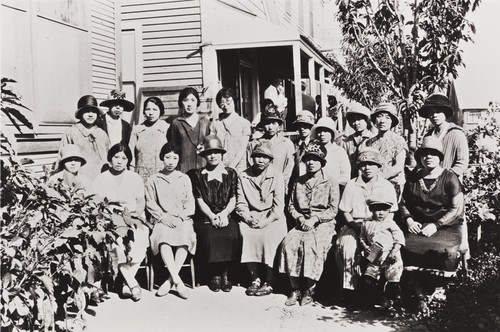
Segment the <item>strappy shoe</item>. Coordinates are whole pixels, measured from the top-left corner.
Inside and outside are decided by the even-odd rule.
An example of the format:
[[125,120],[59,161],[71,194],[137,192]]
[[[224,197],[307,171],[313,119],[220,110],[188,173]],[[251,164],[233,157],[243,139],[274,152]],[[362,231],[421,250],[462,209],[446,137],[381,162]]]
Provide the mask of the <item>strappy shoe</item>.
[[157,297],[162,297],[167,295],[170,291],[172,286],[172,282],[170,278],[163,283],[157,291],[156,294]]

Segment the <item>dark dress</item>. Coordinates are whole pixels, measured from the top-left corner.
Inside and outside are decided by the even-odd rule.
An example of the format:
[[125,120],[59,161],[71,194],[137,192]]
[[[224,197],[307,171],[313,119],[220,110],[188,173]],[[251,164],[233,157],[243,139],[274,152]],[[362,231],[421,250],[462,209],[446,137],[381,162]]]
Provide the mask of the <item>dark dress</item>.
[[[228,226],[221,228],[214,227],[204,213],[202,213],[197,206],[194,218],[194,228],[197,235],[197,257],[201,262],[208,263],[214,263],[235,261],[239,261],[240,253],[240,234],[238,222],[234,218],[233,214],[228,215],[229,222]],[[203,169],[192,169],[188,173],[193,185],[193,194],[196,199],[201,198],[215,214],[219,213],[225,209],[231,198],[236,198],[237,175],[236,171],[230,168],[225,167],[227,174],[222,174],[222,183],[216,180],[207,181],[207,174],[202,174]]]
[[203,168],[206,164],[205,159],[198,155],[197,150],[198,146],[203,143],[204,137],[210,134],[210,119],[207,117],[200,117],[198,122],[194,128],[189,124],[187,122],[184,117],[179,117],[174,119],[167,133],[168,141],[179,147],[181,151],[179,162],[179,170],[184,173],[185,173],[191,169]]
[[436,270],[454,271],[458,263],[458,252],[462,237],[463,227],[463,206],[454,209],[451,205],[452,198],[463,191],[462,186],[457,176],[449,170],[445,169],[441,175],[435,180],[424,180],[425,188],[421,182],[422,176],[420,172],[416,171],[409,174],[403,192],[401,204],[401,216],[404,221],[410,216],[416,221],[422,223],[435,223],[438,231],[430,237],[410,233],[405,230],[405,238],[406,244],[402,252],[404,265]]

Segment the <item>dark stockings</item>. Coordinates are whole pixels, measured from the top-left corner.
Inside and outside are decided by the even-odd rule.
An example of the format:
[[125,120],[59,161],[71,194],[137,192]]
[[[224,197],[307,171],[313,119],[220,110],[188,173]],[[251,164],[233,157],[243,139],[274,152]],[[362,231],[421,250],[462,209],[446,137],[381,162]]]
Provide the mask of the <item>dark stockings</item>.
[[305,290],[310,289],[314,286],[316,282],[313,280],[309,278],[305,277],[293,277],[289,276],[290,281],[292,290]]
[[229,263],[227,262],[220,262],[216,263],[210,263],[209,266],[209,277],[212,278],[218,276],[222,276],[222,278],[227,280],[228,275]]

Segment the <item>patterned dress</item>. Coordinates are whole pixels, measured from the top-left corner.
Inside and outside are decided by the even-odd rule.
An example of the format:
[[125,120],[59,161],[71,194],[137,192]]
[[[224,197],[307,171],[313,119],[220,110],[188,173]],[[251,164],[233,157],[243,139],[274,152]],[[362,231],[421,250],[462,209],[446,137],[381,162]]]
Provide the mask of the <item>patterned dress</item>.
[[[152,251],[155,255],[159,253],[160,244],[166,244],[174,247],[181,246],[187,246],[189,253],[194,254],[196,249],[196,235],[193,228],[193,222],[191,218],[195,211],[195,203],[192,191],[191,181],[188,176],[178,171],[174,171],[169,176],[161,172],[151,176],[146,185],[146,207],[151,216],[151,221],[155,224],[150,238]],[[169,220],[179,223],[176,227],[171,228],[162,223]]]
[[71,127],[63,136],[61,144],[61,148],[67,144],[74,144],[78,146],[87,163],[80,168],[79,174],[86,176],[90,179],[94,179],[97,175],[101,173],[103,166],[107,164],[107,154],[110,147],[110,141],[107,134],[101,129],[96,126],[94,126],[88,129],[79,122]]
[[151,176],[159,172],[163,167],[163,161],[160,159],[159,154],[164,144],[167,143],[167,131],[170,125],[165,121],[159,120],[151,126],[146,126],[144,123],[133,128],[129,145],[133,155],[132,165],[135,165],[135,170],[142,178],[145,183],[149,178]]
[[[241,263],[253,262],[264,263],[270,267],[273,267],[278,246],[288,231],[284,214],[284,191],[283,180],[280,174],[273,167],[268,167],[260,175],[256,175],[251,167],[240,174],[237,189],[237,201],[236,212],[241,219],[240,226],[240,230],[242,238],[242,248]],[[251,228],[246,222],[248,219],[255,219],[260,220],[264,218],[272,218],[273,222],[263,228]]]
[[[239,261],[240,232],[238,223],[232,214],[228,215],[229,224],[225,227],[221,228],[217,228],[213,226],[207,216],[197,207],[194,219],[194,228],[197,235],[197,258],[206,263],[211,263],[235,261]],[[208,172],[204,169],[194,169],[187,172],[190,178],[193,186],[193,194],[196,199],[202,199],[207,205],[213,213],[217,214],[224,210],[232,198],[236,199],[236,190],[238,177],[235,170],[222,167],[222,173],[221,182],[217,179],[208,180]]]
[[[377,135],[367,140],[365,145],[368,147],[372,147],[379,150],[383,164],[381,171],[384,173],[396,164],[396,158],[403,149],[406,153],[408,149],[406,142],[403,137],[391,131],[387,131],[383,136]],[[388,179],[394,186],[399,198],[405,181],[404,171],[402,171],[393,177]]]
[[339,197],[340,196],[338,183],[320,170],[311,178],[307,175],[301,176],[295,184],[289,206],[290,215],[296,221],[301,217],[317,219],[317,223],[313,230],[305,231],[295,228],[288,233],[282,243],[279,265],[279,272],[294,277],[302,276],[317,281],[320,277],[335,234],[335,217],[337,213]]
[[185,173],[191,169],[203,168],[206,164],[205,159],[198,155],[198,146],[203,143],[205,137],[210,134],[210,121],[208,117],[200,117],[195,127],[191,127],[184,117],[179,117],[174,119],[168,133],[169,141],[180,148],[181,152],[179,162],[179,167],[181,172]]

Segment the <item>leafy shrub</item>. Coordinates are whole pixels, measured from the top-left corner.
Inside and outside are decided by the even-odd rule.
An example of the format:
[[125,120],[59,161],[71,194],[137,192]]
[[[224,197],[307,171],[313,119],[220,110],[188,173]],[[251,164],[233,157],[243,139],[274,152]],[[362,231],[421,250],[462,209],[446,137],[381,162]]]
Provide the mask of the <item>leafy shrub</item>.
[[[471,150],[470,157],[471,166],[463,179],[466,192],[466,214],[469,225],[472,230],[477,230],[479,237],[475,234],[470,235],[471,250],[475,248],[469,261],[468,275],[462,277],[449,285],[446,291],[446,299],[432,302],[433,314],[430,319],[430,326],[437,331],[500,331],[500,167],[500,119],[498,111],[490,110],[481,120],[477,127],[468,134],[469,146]],[[479,242],[474,246],[476,238],[480,238]]]
[[[6,152],[11,166],[4,166],[4,159],[0,160],[1,164],[1,214],[0,237],[1,276],[0,299],[1,331],[41,331],[68,330],[70,326],[67,314],[69,309],[77,309],[76,320],[81,319],[81,313],[92,293],[93,300],[99,300],[95,297],[98,281],[113,280],[114,272],[109,255],[109,247],[117,238],[107,200],[97,202],[92,196],[85,196],[83,192],[71,190],[60,183],[50,187],[45,183],[47,176],[40,178],[28,171],[17,161],[13,133],[5,131],[2,121],[2,152]],[[2,78],[2,120],[8,119],[20,133],[22,125],[31,130],[32,126],[22,112],[28,110],[21,102],[20,97],[6,84],[15,82],[14,80]]]

